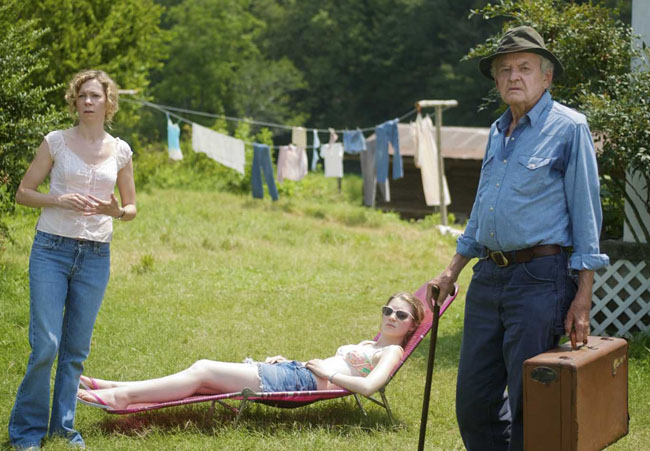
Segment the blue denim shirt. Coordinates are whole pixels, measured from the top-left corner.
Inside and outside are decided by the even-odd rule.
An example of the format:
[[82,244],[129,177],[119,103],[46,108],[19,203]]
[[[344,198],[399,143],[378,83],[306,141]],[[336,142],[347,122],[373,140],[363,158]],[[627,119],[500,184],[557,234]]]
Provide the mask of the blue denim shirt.
[[457,242],[457,253],[470,258],[484,255],[486,247],[492,250],[510,251],[545,244],[556,244],[573,247],[570,263],[570,268],[594,270],[609,265],[609,257],[599,251],[599,239],[602,217],[595,150],[585,116],[552,100],[551,95],[546,91],[537,103],[519,122],[506,145],[505,136],[512,119],[510,108],[492,125],[482,166],[478,190],[467,227]]

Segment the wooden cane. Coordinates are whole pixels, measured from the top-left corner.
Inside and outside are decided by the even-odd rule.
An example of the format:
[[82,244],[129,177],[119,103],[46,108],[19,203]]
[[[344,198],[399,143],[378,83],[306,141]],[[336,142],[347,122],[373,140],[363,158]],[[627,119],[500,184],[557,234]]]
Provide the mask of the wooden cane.
[[419,440],[418,451],[423,451],[425,442],[427,421],[431,388],[433,367],[434,365],[438,326],[440,313],[440,307],[437,302],[439,294],[439,287],[435,285],[431,285],[427,287],[427,300],[433,300],[433,313],[431,333],[429,353],[427,364],[427,370],[421,420]]

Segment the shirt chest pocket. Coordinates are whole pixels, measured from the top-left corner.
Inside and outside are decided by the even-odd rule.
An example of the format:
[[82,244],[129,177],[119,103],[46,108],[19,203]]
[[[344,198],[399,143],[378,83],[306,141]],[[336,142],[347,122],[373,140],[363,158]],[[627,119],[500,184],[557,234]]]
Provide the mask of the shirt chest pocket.
[[560,174],[553,169],[556,158],[535,157],[531,156],[521,156],[517,158],[517,177],[513,184],[514,190],[525,195],[534,195],[546,189],[558,179]]

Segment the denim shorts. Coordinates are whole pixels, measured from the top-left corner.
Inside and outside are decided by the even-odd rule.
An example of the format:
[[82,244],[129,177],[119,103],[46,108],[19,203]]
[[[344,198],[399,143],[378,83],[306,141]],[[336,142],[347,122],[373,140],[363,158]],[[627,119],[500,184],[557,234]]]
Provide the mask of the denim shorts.
[[303,364],[294,360],[294,361],[283,362],[274,364],[258,363],[258,371],[262,392],[306,391],[310,391],[317,390],[317,382],[312,372],[306,368]]

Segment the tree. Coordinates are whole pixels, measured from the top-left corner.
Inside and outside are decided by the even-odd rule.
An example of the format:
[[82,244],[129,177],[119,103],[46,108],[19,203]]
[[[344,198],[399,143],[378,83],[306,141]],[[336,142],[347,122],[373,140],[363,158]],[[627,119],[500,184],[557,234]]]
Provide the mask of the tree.
[[[466,58],[473,58],[493,53],[499,38],[506,29],[519,25],[531,25],[543,36],[549,48],[563,62],[565,72],[562,78],[553,81],[552,91],[554,98],[581,111],[587,116],[592,130],[602,142],[598,155],[600,169],[604,216],[604,229],[608,238],[622,237],[624,214],[623,208],[626,182],[625,171],[629,168],[639,171],[650,182],[650,113],[648,107],[650,92],[650,82],[647,73],[631,73],[632,57],[641,56],[632,44],[632,29],[618,19],[618,11],[591,2],[578,4],[562,0],[530,0],[523,2],[502,0],[497,4],[490,4],[471,13],[485,19],[500,18],[506,19],[502,31],[471,50]],[[486,105],[495,105],[498,101],[498,94],[493,90]],[[650,230],[646,223],[644,232],[650,243]],[[650,200],[646,199],[645,204],[650,212]]]
[[[253,118],[270,122],[299,123],[305,119],[301,109],[296,107],[292,93],[305,87],[302,75],[287,58],[270,59],[259,49],[257,39],[266,26],[265,22],[252,13],[252,0],[185,0],[181,2],[165,0],[165,3],[174,3],[162,19],[173,37],[169,49],[169,56],[162,69],[153,73],[151,89],[146,92],[158,103],[203,112]],[[160,114],[156,112],[142,113],[145,118],[140,128],[144,135],[151,136],[162,135],[164,131]],[[191,119],[209,126],[209,121],[193,115]]]
[[32,79],[47,67],[46,48],[36,45],[49,32],[38,27],[35,20],[19,21],[16,1],[0,6],[0,244],[9,237],[7,228],[1,218],[14,210],[14,199],[16,190],[25,171],[44,135],[62,122],[64,115],[56,110],[47,100],[47,95],[60,87],[55,85],[46,88],[36,85]]
[[266,19],[268,26],[260,38],[263,42],[262,48],[274,58],[286,56],[303,72],[310,89],[300,93],[299,100],[308,109],[313,123],[318,126],[352,127],[376,124],[411,110],[415,101],[425,98],[457,98],[461,104],[444,115],[446,123],[462,125],[487,125],[491,119],[488,112],[477,114],[476,109],[490,84],[480,76],[476,64],[458,61],[468,50],[468,43],[484,40],[499,25],[467,18],[468,8],[485,3],[480,0],[325,0],[316,1],[286,0],[281,11],[268,0],[255,0],[255,12]]
[[[101,69],[106,71],[121,88],[136,89],[141,93],[147,88],[151,71],[161,67],[166,51],[167,35],[159,26],[164,8],[149,0],[98,0],[88,1],[66,0],[24,0],[21,4],[19,18],[23,20],[34,19],[42,26],[48,26],[49,33],[38,38],[37,45],[48,49],[43,55],[47,60],[47,67],[37,75],[35,82],[42,87],[69,81],[74,73],[84,69]],[[114,121],[116,127],[135,121],[134,107],[123,103]],[[65,103],[61,90],[48,93],[50,102],[63,108]]]

